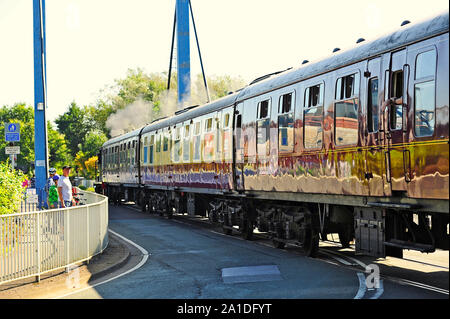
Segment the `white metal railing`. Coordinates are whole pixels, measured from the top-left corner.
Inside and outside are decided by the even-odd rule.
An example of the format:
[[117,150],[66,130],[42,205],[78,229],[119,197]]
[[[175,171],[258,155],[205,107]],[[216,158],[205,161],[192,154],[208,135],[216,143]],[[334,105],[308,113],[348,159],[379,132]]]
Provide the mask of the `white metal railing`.
[[38,282],[41,274],[63,268],[67,268],[72,264],[87,260],[102,252],[108,246],[108,197],[91,192],[83,191],[86,204],[62,209],[55,209],[5,215],[0,215],[0,284],[11,281],[35,276]]

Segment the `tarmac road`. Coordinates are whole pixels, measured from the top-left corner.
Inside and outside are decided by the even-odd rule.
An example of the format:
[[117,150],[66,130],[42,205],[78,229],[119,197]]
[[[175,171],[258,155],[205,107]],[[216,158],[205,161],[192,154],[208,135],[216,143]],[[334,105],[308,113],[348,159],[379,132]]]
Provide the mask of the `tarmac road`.
[[[382,278],[377,282],[373,280],[366,280],[370,275],[358,268],[346,267],[321,258],[309,258],[289,250],[281,250],[253,241],[246,241],[237,236],[228,236],[215,232],[212,228],[144,213],[130,207],[110,205],[109,212],[110,218],[109,229],[129,240],[128,246],[131,252],[131,257],[125,266],[116,270],[87,287],[59,296],[65,298],[119,298],[131,299],[154,298],[187,299],[205,298],[212,299],[262,299],[266,298],[281,299],[340,299],[417,298],[424,299],[431,298],[448,299],[448,294],[412,286]],[[379,283],[374,287],[369,286]]]

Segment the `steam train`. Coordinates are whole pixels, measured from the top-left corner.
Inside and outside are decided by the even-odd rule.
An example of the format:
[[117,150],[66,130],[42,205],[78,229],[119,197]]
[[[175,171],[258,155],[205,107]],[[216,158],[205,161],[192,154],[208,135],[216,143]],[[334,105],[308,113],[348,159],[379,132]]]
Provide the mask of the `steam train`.
[[354,239],[356,253],[381,257],[389,255],[402,258],[404,248],[433,253],[436,249],[449,249],[449,17],[448,12],[422,23],[403,26],[397,31],[370,42],[360,41],[350,50],[338,52],[316,63],[304,62],[300,67],[270,74],[257,79],[244,88],[205,105],[188,107],[169,117],[157,120],[131,132],[109,139],[101,148],[99,155],[100,178],[96,189],[105,193],[113,202],[134,201],[145,211],[157,212],[170,218],[174,212],[208,217],[211,222],[220,224],[227,235],[236,230],[249,240],[256,229],[268,234],[278,249],[292,242],[304,247],[306,255],[313,256],[318,252],[319,239],[325,239],[329,233],[338,233],[341,244],[346,248]]

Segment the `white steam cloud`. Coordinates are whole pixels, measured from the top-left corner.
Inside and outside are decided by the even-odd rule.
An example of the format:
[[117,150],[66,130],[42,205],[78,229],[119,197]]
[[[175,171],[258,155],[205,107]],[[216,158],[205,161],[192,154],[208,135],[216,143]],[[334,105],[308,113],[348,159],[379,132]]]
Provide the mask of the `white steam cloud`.
[[139,99],[124,108],[119,110],[115,113],[109,116],[106,122],[106,127],[110,129],[112,137],[120,135],[141,127],[147,123],[151,122],[153,119],[153,104],[149,102],[144,101],[141,99]]
[[[131,131],[141,127],[150,122],[158,118],[167,117],[172,115],[179,109],[178,105],[177,90],[166,91],[160,94],[158,98],[160,102],[159,106],[160,110],[156,115],[153,111],[154,104],[140,98],[128,105],[124,108],[109,116],[106,122],[106,127],[111,130],[111,138]],[[217,86],[209,85],[210,98],[213,100],[217,99],[222,92],[218,92],[225,87],[232,91],[243,87],[245,82],[241,79],[233,79],[229,77],[216,77],[213,82]],[[191,82],[191,94],[190,101],[183,101],[180,108],[184,108],[193,105],[204,105],[207,101],[207,97],[202,77],[197,75],[196,80]]]

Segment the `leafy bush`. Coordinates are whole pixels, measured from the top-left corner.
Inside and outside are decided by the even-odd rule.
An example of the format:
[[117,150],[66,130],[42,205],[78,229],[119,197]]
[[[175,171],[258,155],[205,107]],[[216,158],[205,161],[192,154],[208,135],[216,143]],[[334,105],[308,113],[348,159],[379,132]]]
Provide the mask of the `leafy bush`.
[[86,190],[87,187],[83,185],[79,185],[79,187],[78,185],[79,189],[84,190]]
[[86,189],[88,190],[86,191],[94,192],[95,192],[95,191],[94,187],[90,187]]
[[20,203],[24,196],[25,189],[22,186],[23,181],[24,183],[25,178],[24,174],[19,170],[15,170],[10,166],[9,161],[5,162],[0,162],[0,215],[5,214],[10,214],[16,212]]

